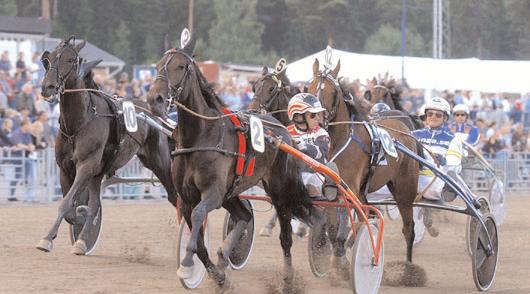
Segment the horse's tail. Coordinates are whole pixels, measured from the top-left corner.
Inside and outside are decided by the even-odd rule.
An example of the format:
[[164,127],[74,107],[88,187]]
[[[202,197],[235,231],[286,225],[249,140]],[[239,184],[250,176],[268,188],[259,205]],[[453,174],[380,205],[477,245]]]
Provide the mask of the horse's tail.
[[284,152],[280,151],[276,163],[277,166],[273,169],[279,173],[273,177],[278,179],[282,184],[274,188],[277,190],[279,197],[278,201],[281,208],[288,210],[292,215],[294,217],[309,224],[313,204],[306,188],[302,180],[300,168],[296,159]]

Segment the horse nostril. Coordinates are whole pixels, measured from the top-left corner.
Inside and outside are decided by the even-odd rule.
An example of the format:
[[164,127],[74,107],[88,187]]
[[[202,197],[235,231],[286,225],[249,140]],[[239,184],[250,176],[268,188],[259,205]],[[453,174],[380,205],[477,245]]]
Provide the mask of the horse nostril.
[[156,102],[159,103],[164,103],[164,98],[162,96],[158,95],[156,98]]

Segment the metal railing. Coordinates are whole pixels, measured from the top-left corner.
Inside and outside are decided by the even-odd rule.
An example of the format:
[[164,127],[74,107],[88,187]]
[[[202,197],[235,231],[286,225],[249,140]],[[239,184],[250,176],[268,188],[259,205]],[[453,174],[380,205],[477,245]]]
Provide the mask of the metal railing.
[[[53,148],[36,151],[36,156],[29,158],[13,151],[5,150],[0,153],[0,203],[5,203],[10,198],[15,197],[20,201],[48,202],[62,199],[62,193],[59,178],[59,170],[55,160],[55,152]],[[122,183],[115,184],[113,179],[107,182],[107,187],[104,180],[102,187],[102,198],[107,199],[126,199],[159,198],[167,197],[167,193],[150,170],[146,169],[135,156],[127,165],[117,171],[118,183],[122,178],[128,181],[136,179],[142,179],[146,182]],[[502,158],[487,159],[495,171],[496,176],[503,181],[506,193],[530,192],[530,152],[525,153],[514,153]],[[492,177],[479,166],[468,165],[462,172],[466,182],[475,193],[482,194],[487,194],[491,186]],[[253,191],[258,191],[257,186]]]

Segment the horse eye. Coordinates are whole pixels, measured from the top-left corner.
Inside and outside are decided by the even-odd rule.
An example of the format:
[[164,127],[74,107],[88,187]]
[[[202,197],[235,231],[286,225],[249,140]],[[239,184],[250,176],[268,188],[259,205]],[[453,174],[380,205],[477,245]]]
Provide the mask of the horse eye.
[[176,67],[180,70],[182,70],[186,67],[183,65],[179,65]]

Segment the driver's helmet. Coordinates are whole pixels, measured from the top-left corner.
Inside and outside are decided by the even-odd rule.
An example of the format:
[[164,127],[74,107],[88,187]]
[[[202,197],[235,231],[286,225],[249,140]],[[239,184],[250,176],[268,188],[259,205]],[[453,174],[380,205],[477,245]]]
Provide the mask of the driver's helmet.
[[289,102],[288,107],[288,116],[290,120],[293,120],[295,114],[303,114],[307,112],[316,113],[325,111],[325,108],[323,108],[318,98],[313,95],[309,93],[299,93],[294,95]]
[[449,103],[443,98],[439,97],[434,97],[422,107],[423,112],[419,115],[425,116],[426,112],[430,109],[431,110],[436,110],[441,111],[447,115],[447,117],[449,117],[451,113],[451,107]]
[[468,117],[470,115],[470,111],[468,106],[464,104],[458,104],[456,105],[455,105],[452,111],[453,114],[458,113],[466,113]]
[[375,104],[374,104],[370,110],[370,115],[373,116],[377,116],[381,113],[384,112],[389,111],[392,109],[385,103],[380,102]]

